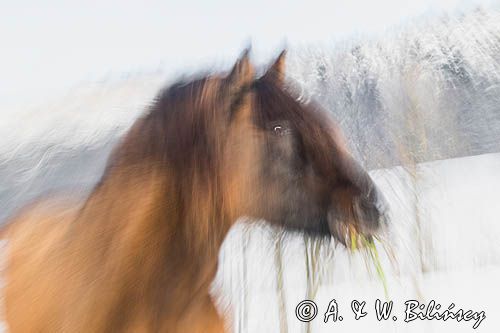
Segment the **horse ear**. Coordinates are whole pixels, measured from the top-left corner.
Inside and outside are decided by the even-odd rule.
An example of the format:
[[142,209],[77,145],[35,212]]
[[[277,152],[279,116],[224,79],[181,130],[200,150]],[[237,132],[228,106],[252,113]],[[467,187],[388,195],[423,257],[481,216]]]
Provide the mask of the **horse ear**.
[[246,48],[241,55],[233,67],[227,79],[228,79],[232,91],[238,91],[245,86],[250,84],[254,79],[254,69],[250,62],[249,55],[250,49]]
[[283,50],[279,55],[273,64],[272,64],[264,75],[266,78],[274,81],[280,85],[284,85],[285,75],[285,66],[286,50]]

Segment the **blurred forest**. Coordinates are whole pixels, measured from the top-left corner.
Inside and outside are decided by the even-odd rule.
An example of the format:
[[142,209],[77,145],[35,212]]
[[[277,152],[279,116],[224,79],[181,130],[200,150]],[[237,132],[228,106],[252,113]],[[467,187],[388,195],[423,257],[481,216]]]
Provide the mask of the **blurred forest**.
[[297,82],[306,99],[313,97],[334,114],[342,126],[353,149],[368,168],[372,169],[404,164],[480,154],[499,151],[500,133],[500,16],[498,12],[478,10],[471,13],[411,23],[386,35],[382,39],[349,41],[335,45],[333,49],[311,48],[298,51],[289,74]]

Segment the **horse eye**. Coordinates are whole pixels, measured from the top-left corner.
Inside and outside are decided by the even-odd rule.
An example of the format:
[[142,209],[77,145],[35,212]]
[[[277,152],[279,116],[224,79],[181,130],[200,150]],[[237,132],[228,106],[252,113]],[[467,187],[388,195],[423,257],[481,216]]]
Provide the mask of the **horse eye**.
[[272,130],[275,135],[282,136],[290,132],[289,129],[282,125],[274,125],[272,128]]

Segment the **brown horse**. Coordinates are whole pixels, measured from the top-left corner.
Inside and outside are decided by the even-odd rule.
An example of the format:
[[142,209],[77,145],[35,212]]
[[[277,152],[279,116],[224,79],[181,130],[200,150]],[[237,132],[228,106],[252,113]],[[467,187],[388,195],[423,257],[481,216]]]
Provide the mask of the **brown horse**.
[[103,177],[83,204],[68,204],[61,200],[41,201],[22,211],[3,232],[8,244],[5,291],[7,324],[12,332],[224,332],[226,327],[209,294],[209,287],[216,272],[219,249],[234,221],[242,215],[262,219],[274,225],[323,237],[333,237],[344,244],[355,232],[370,238],[384,219],[384,203],[369,176],[350,156],[336,126],[317,105],[300,103],[284,85],[284,52],[261,78],[256,79],[246,51],[228,75],[212,75],[188,82],[178,83],[161,92],[147,114],[137,121],[112,154]]

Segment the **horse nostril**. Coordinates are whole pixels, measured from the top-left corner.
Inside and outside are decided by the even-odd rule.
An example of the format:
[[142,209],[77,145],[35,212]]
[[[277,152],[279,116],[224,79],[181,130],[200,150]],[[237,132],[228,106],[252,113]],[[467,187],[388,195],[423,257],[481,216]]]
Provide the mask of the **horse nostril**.
[[362,204],[365,209],[370,210],[375,210],[377,214],[381,216],[385,214],[388,210],[388,206],[385,199],[381,193],[374,187],[371,187],[366,195],[362,201]]

